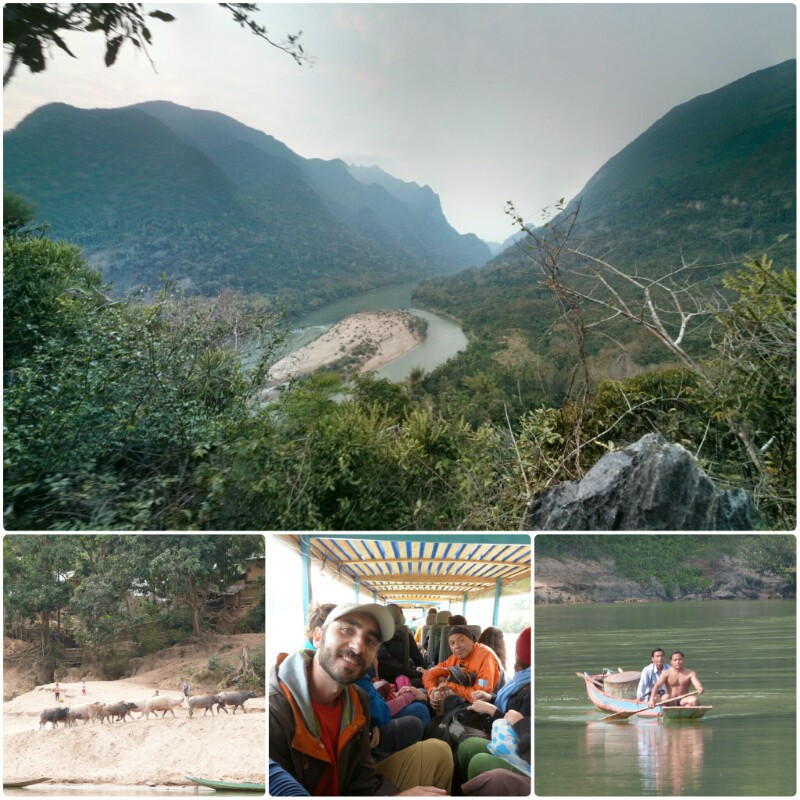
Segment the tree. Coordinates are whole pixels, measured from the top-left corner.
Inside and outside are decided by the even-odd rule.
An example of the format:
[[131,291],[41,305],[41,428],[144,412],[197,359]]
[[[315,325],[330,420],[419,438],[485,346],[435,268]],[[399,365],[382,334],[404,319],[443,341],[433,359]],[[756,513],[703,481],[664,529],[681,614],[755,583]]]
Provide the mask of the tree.
[[[175,16],[160,9],[145,13],[143,3],[100,4],[6,3],[4,7],[4,47],[9,51],[9,62],[4,74],[4,86],[12,79],[20,63],[26,66],[34,73],[43,71],[46,66],[48,48],[55,46],[75,58],[62,37],[64,32],[103,32],[106,44],[105,63],[107,67],[114,65],[121,46],[127,41],[145,54],[152,63],[147,47],[152,44],[152,34],[147,25],[147,18],[168,22],[175,21]],[[289,54],[300,65],[309,61],[299,40],[302,32],[289,36],[282,43],[269,38],[267,30],[252,17],[258,5],[250,3],[219,3],[218,5],[230,12],[235,22],[271,45]]]
[[750,539],[743,549],[747,565],[757,572],[769,572],[782,578],[784,583],[781,589],[784,596],[795,596],[796,589],[797,541],[794,534],[757,536]]
[[13,193],[4,191],[3,196],[3,232],[4,236],[16,234],[19,230],[29,224],[33,220],[35,213],[33,205],[28,202],[23,198]]
[[40,638],[41,652],[47,680],[52,680],[55,662],[50,641],[50,621],[68,602],[73,590],[68,580],[74,564],[75,542],[72,536],[46,535],[6,535],[3,544],[3,566],[4,578],[3,595],[4,607],[8,613],[17,615],[24,620],[38,618],[40,625]]
[[257,390],[262,386],[272,347],[276,344],[274,313],[255,302],[233,297],[190,301],[166,289],[150,305],[106,297],[99,274],[89,269],[76,247],[43,239],[21,236],[4,239],[4,511],[8,529],[178,529],[193,526],[197,508],[206,500],[196,488],[195,471],[215,447],[236,433],[252,417]]
[[181,599],[190,608],[194,636],[199,637],[201,633],[202,612],[212,588],[224,589],[230,581],[242,572],[245,559],[251,556],[264,555],[264,538],[260,535],[247,535],[235,536],[225,535],[190,535],[148,536],[140,537],[140,544],[146,548],[150,556],[146,581],[160,595]]
[[[584,343],[592,329],[607,337],[613,321],[620,319],[637,326],[656,341],[696,379],[695,394],[702,394],[703,401],[695,406],[705,412],[705,431],[721,422],[742,448],[735,471],[726,468],[724,478],[748,482],[756,500],[766,498],[773,521],[794,526],[795,504],[794,476],[796,452],[795,414],[796,360],[796,293],[794,272],[775,273],[765,254],[761,259],[745,259],[743,270],[719,278],[719,264],[713,270],[684,262],[656,275],[641,274],[637,269],[623,269],[572,241],[580,204],[567,211],[559,204],[560,217],[536,230],[527,226],[508,202],[507,211],[526,234],[526,253],[542,276],[542,282],[554,292],[564,317],[571,320],[584,385],[588,387],[589,373]],[[640,405],[619,409],[606,430],[591,437],[588,433],[589,393],[583,389],[571,431],[563,436],[564,450],[555,467],[559,474],[571,463],[574,477],[581,476],[580,451],[618,426],[619,420],[665,398],[641,398]],[[701,332],[714,347],[700,355],[697,343]],[[704,434],[693,443],[699,452],[705,440]]]

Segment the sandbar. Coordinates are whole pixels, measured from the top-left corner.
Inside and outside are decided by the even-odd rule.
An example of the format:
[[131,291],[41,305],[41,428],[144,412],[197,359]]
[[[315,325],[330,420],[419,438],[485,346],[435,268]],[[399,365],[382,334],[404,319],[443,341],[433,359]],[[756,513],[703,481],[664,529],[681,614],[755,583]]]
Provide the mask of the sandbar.
[[276,362],[270,369],[271,382],[279,382],[298,375],[310,374],[323,367],[347,358],[358,372],[377,370],[416,347],[422,340],[422,334],[417,330],[418,318],[406,311],[388,310],[355,313],[342,320],[310,343]]

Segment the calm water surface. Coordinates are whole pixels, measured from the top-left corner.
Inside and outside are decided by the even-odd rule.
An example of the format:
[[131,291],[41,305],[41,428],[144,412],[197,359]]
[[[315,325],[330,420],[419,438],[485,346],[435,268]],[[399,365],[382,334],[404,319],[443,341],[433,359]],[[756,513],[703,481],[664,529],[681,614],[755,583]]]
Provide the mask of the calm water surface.
[[[711,601],[703,602],[537,606],[535,613],[535,750],[534,773],[536,795],[581,796],[620,795],[790,796],[796,792],[796,613],[794,601]],[[650,660],[649,654],[655,647],[686,652],[686,666],[696,672],[704,687],[703,704],[715,706],[702,720],[668,724],[634,718],[622,723],[598,723],[603,714],[589,702],[583,683],[574,672],[596,673],[605,668],[642,669]]]
[[414,368],[422,368],[427,372],[432,370],[467,347],[467,339],[461,328],[455,323],[445,318],[412,306],[411,294],[417,282],[411,282],[358,294],[335,302],[304,316],[296,322],[286,352],[290,352],[311,341],[347,316],[356,312],[399,309],[406,310],[429,321],[425,340],[406,355],[399,357],[376,372],[377,376],[396,382],[405,379]]

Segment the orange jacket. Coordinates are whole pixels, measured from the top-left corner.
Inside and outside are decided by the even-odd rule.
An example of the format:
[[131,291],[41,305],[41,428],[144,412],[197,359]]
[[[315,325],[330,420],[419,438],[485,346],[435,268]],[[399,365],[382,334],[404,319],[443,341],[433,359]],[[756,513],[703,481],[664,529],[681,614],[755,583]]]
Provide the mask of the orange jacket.
[[[458,666],[461,670],[476,674],[475,683],[468,687],[461,686],[451,681],[447,681],[447,687],[466,700],[472,702],[471,694],[478,689],[493,693],[500,678],[500,669],[496,658],[491,649],[477,642],[466,659],[460,660],[453,654],[447,660],[435,666],[423,675],[423,684],[428,693],[437,686],[441,677],[448,677],[450,666]],[[478,685],[478,679],[485,679],[487,683],[484,687]]]

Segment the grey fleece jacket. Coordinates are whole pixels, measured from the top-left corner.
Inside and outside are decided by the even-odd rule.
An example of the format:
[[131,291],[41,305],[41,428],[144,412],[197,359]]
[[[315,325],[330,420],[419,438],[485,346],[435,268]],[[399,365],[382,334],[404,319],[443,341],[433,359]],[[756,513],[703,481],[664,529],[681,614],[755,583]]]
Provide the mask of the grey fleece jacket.
[[[293,775],[312,795],[326,771],[332,769],[332,754],[328,754],[320,738],[320,725],[312,709],[307,674],[316,651],[302,650],[292,654],[271,668],[269,682],[269,757]],[[338,746],[339,794],[351,796],[372,795],[379,796],[397,794],[399,790],[387,779],[376,773],[369,745],[369,704],[362,689],[351,684],[344,687],[342,719]]]

